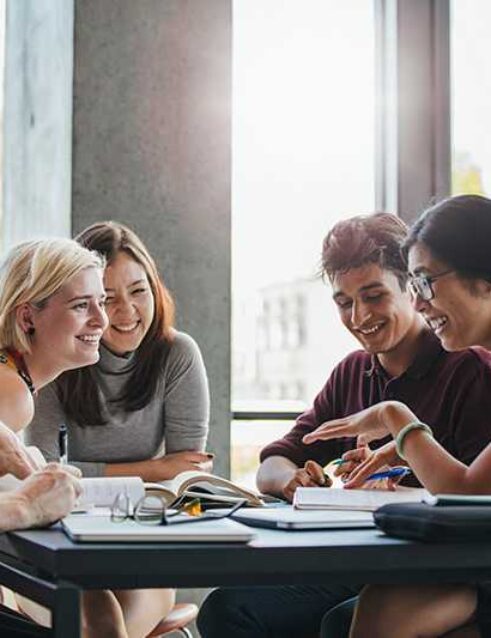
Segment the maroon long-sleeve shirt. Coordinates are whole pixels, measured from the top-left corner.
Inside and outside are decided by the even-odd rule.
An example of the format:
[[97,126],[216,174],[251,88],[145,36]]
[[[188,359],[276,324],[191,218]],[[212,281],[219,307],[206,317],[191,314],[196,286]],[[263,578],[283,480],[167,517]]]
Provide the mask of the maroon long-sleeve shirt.
[[[424,422],[431,426],[436,440],[454,456],[469,465],[491,439],[491,353],[481,348],[472,348],[457,352],[448,352],[443,349],[437,337],[430,330],[425,330],[420,342],[420,348],[411,366],[400,376],[391,378],[380,364],[377,358],[363,351],[353,352],[337,365],[325,385],[315,399],[312,407],[299,416],[294,427],[282,438],[270,444],[261,451],[261,462],[272,455],[286,457],[300,467],[309,459],[315,460],[322,466],[355,446],[355,438],[346,438],[305,445],[301,438],[326,421],[347,416],[382,401],[393,399],[403,402]],[[371,444],[374,449],[391,438]]]

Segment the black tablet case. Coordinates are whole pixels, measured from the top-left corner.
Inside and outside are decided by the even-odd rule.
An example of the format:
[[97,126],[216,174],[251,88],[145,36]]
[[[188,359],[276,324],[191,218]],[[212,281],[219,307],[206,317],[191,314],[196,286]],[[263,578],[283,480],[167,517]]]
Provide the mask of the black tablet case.
[[373,513],[376,526],[390,536],[401,538],[432,542],[491,541],[491,506],[485,505],[434,506],[423,503],[394,503],[382,506]]

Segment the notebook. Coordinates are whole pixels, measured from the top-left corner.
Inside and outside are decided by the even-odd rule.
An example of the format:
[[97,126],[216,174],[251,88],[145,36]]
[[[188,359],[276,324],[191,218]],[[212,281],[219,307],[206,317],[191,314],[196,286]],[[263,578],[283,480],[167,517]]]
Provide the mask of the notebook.
[[157,542],[217,542],[246,543],[254,537],[253,531],[237,522],[226,518],[222,519],[197,522],[183,523],[165,526],[159,525],[143,525],[131,520],[115,523],[105,516],[86,514],[71,514],[61,521],[63,529],[70,539],[76,542]]
[[240,510],[233,515],[233,519],[250,526],[288,530],[340,529],[363,528],[372,528],[376,526],[371,512],[330,510],[318,511],[300,511],[287,507],[285,508],[261,509],[252,509]]
[[298,487],[295,492],[293,503],[294,507],[301,510],[356,510],[372,512],[383,505],[391,503],[412,502],[421,502],[429,493],[421,488],[400,488],[394,491],[377,489],[351,489],[316,487]]

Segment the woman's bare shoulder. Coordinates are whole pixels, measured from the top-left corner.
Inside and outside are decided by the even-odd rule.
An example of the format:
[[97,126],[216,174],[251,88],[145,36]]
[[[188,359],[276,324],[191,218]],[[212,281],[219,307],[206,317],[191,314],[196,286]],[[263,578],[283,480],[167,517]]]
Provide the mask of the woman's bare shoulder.
[[0,366],[0,420],[16,431],[20,430],[27,426],[33,418],[34,412],[34,403],[33,398],[26,384],[21,378],[16,371],[5,366]]

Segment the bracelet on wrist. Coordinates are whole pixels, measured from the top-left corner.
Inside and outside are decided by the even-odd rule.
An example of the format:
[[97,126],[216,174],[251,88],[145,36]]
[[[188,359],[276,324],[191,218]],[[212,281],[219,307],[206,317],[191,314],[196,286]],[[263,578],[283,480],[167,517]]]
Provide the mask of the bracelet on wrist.
[[425,432],[431,436],[433,435],[431,428],[426,424],[422,422],[418,421],[413,421],[404,426],[399,432],[395,438],[396,450],[399,457],[404,460],[407,460],[403,453],[404,444],[406,438],[409,433],[415,430],[421,430]]

